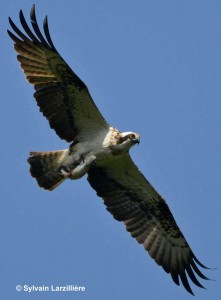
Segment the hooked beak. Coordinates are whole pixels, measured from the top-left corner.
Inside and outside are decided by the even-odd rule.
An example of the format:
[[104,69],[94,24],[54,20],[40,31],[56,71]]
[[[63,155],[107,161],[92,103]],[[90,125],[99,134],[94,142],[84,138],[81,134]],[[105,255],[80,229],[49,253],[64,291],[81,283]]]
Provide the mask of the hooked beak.
[[131,140],[133,144],[139,144],[140,142],[140,137],[136,138]]

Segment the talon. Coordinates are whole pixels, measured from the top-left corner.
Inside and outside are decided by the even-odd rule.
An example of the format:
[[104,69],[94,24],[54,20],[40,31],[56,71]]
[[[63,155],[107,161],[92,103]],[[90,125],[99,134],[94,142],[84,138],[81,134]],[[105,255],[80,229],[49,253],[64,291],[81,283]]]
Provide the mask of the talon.
[[66,167],[62,166],[61,166],[58,171],[59,171],[59,173],[65,177],[71,176],[70,175],[70,174],[67,169]]

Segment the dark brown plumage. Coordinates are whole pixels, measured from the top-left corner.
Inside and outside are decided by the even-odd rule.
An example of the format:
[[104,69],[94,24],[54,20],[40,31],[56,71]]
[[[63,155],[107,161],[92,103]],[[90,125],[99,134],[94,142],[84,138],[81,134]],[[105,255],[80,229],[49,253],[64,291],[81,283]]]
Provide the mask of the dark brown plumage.
[[88,173],[88,180],[92,187],[97,191],[97,195],[103,198],[104,202],[108,210],[116,220],[123,221],[128,232],[136,239],[138,243],[142,244],[149,254],[166,272],[171,274],[173,281],[179,286],[180,280],[188,292],[193,293],[188,281],[187,276],[199,287],[204,288],[199,282],[194,273],[194,272],[200,277],[207,280],[208,278],[203,275],[197,266],[207,269],[195,256],[175,221],[166,202],[156,191],[139,171],[128,155],[120,163],[116,161],[117,166],[112,162],[104,167],[92,167]]
[[108,128],[108,125],[100,113],[93,101],[86,86],[76,74],[71,69],[58,53],[53,44],[49,33],[47,16],[44,21],[44,31],[46,39],[42,35],[37,23],[35,12],[35,6],[33,5],[30,15],[32,26],[35,34],[33,34],[26,21],[21,10],[20,13],[20,21],[27,35],[22,33],[9,17],[9,21],[12,28],[19,37],[15,36],[12,32],[8,30],[9,35],[15,43],[14,47],[18,54],[17,58],[20,63],[28,81],[33,84],[36,91],[34,95],[41,112],[48,120],[52,129],[54,129],[60,138],[69,142],[73,141],[80,130],[89,130],[93,123],[101,127]]

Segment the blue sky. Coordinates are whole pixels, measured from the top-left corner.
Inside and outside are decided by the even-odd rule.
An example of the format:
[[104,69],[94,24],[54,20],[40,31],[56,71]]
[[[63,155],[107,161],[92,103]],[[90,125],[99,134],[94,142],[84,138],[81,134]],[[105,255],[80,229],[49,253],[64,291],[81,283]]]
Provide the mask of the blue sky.
[[[108,121],[122,131],[135,131],[141,134],[141,144],[132,149],[131,154],[141,171],[167,201],[177,222],[196,255],[205,264],[219,269],[204,272],[206,276],[217,281],[203,282],[207,291],[192,286],[198,299],[218,299],[221,293],[220,282],[220,270],[221,186],[220,182],[221,148],[220,130],[221,126],[221,78],[220,74],[221,66],[221,1],[166,1],[162,0],[154,1],[65,1],[44,1],[35,1],[37,16],[40,26],[46,13],[49,18],[49,27],[55,46],[63,57],[87,85],[97,105]],[[26,160],[30,151],[54,150],[67,148],[67,144],[57,137],[39,111],[32,96],[33,88],[26,82],[16,59],[16,55],[6,31],[9,27],[7,17],[11,16],[18,25],[18,14],[21,7],[28,21],[32,1],[25,0],[15,1],[8,0],[1,3],[0,17],[1,23],[1,102],[2,108],[0,112],[2,173],[1,186],[1,216],[0,221],[1,241],[0,270],[1,281],[0,298],[5,300],[14,299],[129,299],[193,299],[182,287],[177,287],[170,278],[126,232],[123,225],[113,219],[87,182],[86,178],[76,181],[67,181],[52,193],[40,189],[30,175]],[[86,293],[39,293],[16,292],[14,287],[18,285],[58,285],[75,284],[86,287]]]

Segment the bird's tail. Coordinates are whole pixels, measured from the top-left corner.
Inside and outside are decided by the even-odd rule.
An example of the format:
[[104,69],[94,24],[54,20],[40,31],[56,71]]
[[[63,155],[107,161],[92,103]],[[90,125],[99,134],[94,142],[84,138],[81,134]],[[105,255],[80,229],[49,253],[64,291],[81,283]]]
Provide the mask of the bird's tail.
[[30,157],[28,158],[28,162],[30,165],[30,172],[33,177],[37,180],[39,186],[47,190],[51,191],[64,181],[65,178],[59,170],[64,162],[66,157],[68,156],[69,150],[67,149],[68,150],[63,150],[48,152],[30,152]]

